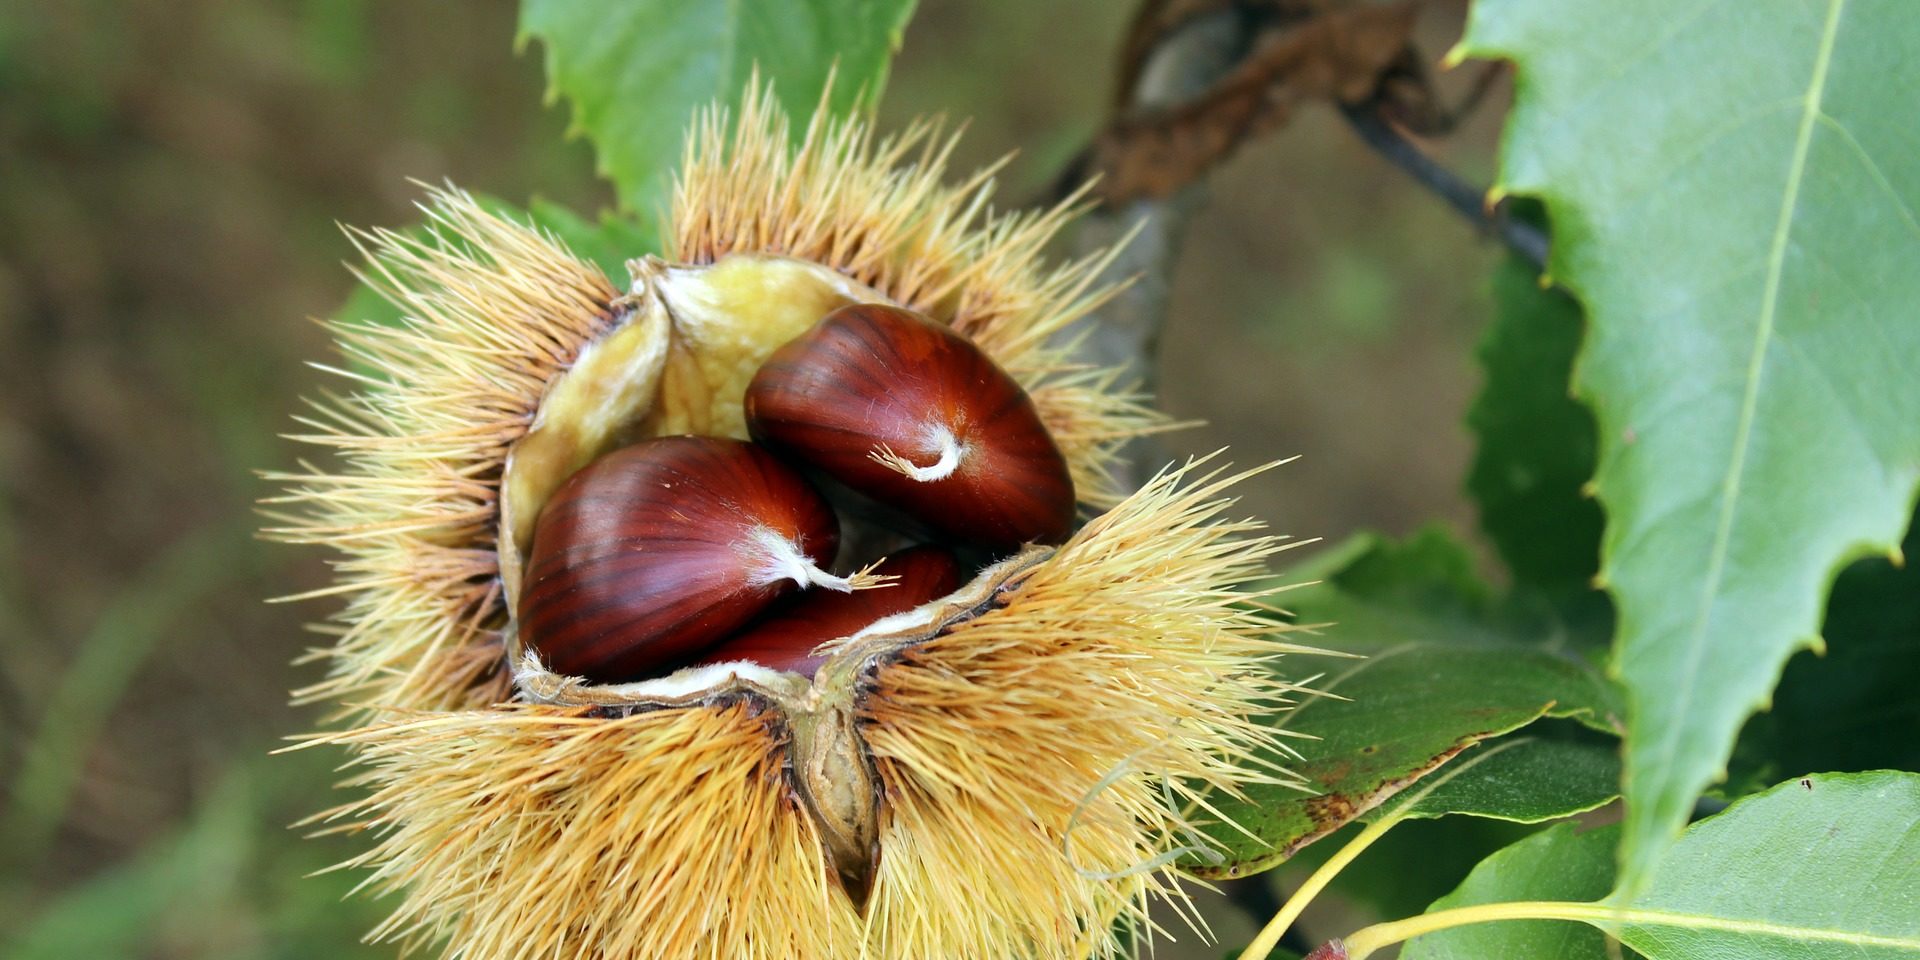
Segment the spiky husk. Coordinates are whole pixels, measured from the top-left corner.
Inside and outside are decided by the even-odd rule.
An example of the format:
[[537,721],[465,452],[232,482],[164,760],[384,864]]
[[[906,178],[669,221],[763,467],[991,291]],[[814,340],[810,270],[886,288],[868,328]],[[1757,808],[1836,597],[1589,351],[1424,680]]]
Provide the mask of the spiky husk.
[[505,616],[496,550],[499,478],[508,451],[532,423],[546,385],[613,322],[610,302],[620,293],[601,272],[546,235],[488,213],[463,192],[433,189],[423,235],[379,229],[351,233],[368,262],[360,276],[405,314],[397,325],[332,320],[347,368],[327,368],[360,386],[356,393],[311,399],[298,440],[334,450],[338,461],[330,471],[302,462],[300,472],[267,474],[289,490],[268,502],[268,514],[280,522],[267,532],[289,542],[323,544],[337,551],[334,586],[286,599],[341,595],[347,604],[322,631],[336,638],[308,658],[328,661],[328,679],[296,693],[297,700],[445,709],[497,701],[506,692],[499,627]]
[[1287,543],[1253,534],[1259,524],[1222,521],[1223,490],[1237,479],[1189,467],[1162,476],[1090,524],[1020,584],[1007,603],[930,640],[878,672],[864,714],[865,734],[888,792],[888,821],[872,913],[897,957],[942,956],[942,944],[980,944],[979,957],[1065,957],[1068,943],[1097,956],[1118,945],[1108,937],[1117,914],[1142,924],[1149,893],[1182,902],[1171,866],[1181,854],[1205,852],[1194,826],[1211,819],[1205,797],[1257,779],[1285,780],[1284,770],[1263,769],[1256,755],[1277,745],[1259,718],[1279,708],[1289,690],[1269,662],[1291,647],[1271,639],[1272,626],[1237,588],[1265,573],[1265,559]]
[[988,210],[989,173],[952,188],[940,185],[950,142],[925,125],[880,143],[859,123],[815,120],[795,149],[770,97],[750,95],[737,125],[715,110],[697,127],[678,186],[669,258],[699,264],[733,253],[773,253],[821,263],[965,331],[1026,385],[1068,457],[1083,501],[1117,505],[1006,594],[1008,603],[912,651],[875,675],[862,717],[882,785],[880,861],[867,911],[859,915],[831,877],[816,832],[784,779],[781,714],[747,698],[626,714],[511,703],[501,630],[507,622],[495,546],[501,472],[511,446],[534,425],[545,388],[617,320],[616,286],[549,236],[491,214],[454,189],[431,191],[428,235],[363,233],[369,279],[411,317],[399,326],[335,324],[362,391],[317,402],[304,439],[336,450],[344,468],[286,473],[279,537],[337,548],[337,585],[310,595],[344,595],[324,680],[299,695],[341,704],[353,728],[314,741],[350,744],[367,797],[327,816],[342,829],[372,829],[378,844],[352,864],[372,870],[368,885],[402,898],[378,936],[413,945],[442,941],[455,957],[930,956],[1061,958],[1111,953],[1114,919],[1143,921],[1147,895],[1177,896],[1169,864],[1207,812],[1200,795],[1269,775],[1250,761],[1263,736],[1251,717],[1275,707],[1287,688],[1262,663],[1283,650],[1235,592],[1278,544],[1218,518],[1222,480],[1166,475],[1123,502],[1109,469],[1119,443],[1164,424],[1102,371],[1072,369],[1054,336],[1101,301],[1095,260],[1046,271],[1037,255],[1071,210],[994,217]]
[[810,823],[793,809],[780,770],[777,727],[750,704],[647,712],[616,719],[591,717],[585,711],[510,705],[482,711],[411,714],[330,739],[355,746],[366,773],[349,784],[374,788],[349,829],[374,828],[380,845],[345,866],[372,868],[362,887],[402,895],[402,905],[372,936],[414,946],[446,940],[450,957],[652,957],[829,958],[857,937],[857,922],[833,883]]
[[1193,852],[1208,793],[1285,775],[1260,767],[1254,753],[1273,742],[1256,718],[1279,707],[1288,689],[1265,664],[1285,650],[1235,587],[1264,573],[1263,559],[1284,544],[1249,534],[1254,524],[1217,522],[1227,478],[1167,473],[1083,530],[1022,582],[1008,604],[958,626],[879,671],[862,719],[884,789],[878,873],[864,918],[832,886],[817,835],[782,779],[780,717],[741,701],[599,719],[579,709],[524,706],[406,715],[321,741],[356,745],[369,798],[329,816],[382,839],[353,865],[373,868],[370,886],[405,898],[377,935],[422,942],[445,938],[459,957],[586,956],[621,958],[704,956],[720,943],[725,957],[1070,958],[1113,955],[1118,925],[1145,923],[1148,895],[1182,899],[1172,866],[1180,851]]

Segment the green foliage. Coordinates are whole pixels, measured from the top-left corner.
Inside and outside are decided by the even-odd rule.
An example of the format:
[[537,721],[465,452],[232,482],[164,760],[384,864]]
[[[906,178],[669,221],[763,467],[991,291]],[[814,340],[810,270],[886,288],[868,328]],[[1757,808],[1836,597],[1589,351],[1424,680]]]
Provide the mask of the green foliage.
[[755,70],[774,83],[776,94],[793,116],[810,116],[833,76],[830,105],[839,112],[851,109],[862,99],[877,100],[891,58],[914,7],[914,0],[787,0],[719,5],[655,0],[528,0],[522,7],[521,30],[544,43],[551,96],[566,96],[573,104],[573,130],[593,139],[600,172],[615,184],[624,208],[650,216],[664,199],[664,187],[681,154],[685,130],[695,111],[714,103],[730,104]]
[[[1334,650],[1363,656],[1310,683],[1315,692],[1275,723],[1289,734],[1316,738],[1300,746],[1301,757],[1270,757],[1305,777],[1309,791],[1274,785],[1251,785],[1244,798],[1214,798],[1217,808],[1241,830],[1217,823],[1209,829],[1226,859],[1197,869],[1206,876],[1243,876],[1274,867],[1297,851],[1445,766],[1469,748],[1545,717],[1575,717],[1597,729],[1608,730],[1614,711],[1612,690],[1590,665],[1566,652],[1531,642],[1493,615],[1486,588],[1473,579],[1460,546],[1434,530],[1401,544],[1377,544],[1361,553],[1323,587],[1287,595],[1290,608],[1305,622],[1337,622],[1326,638]],[[1416,808],[1418,817],[1461,813],[1524,821],[1570,815],[1605,802],[1614,790],[1606,759],[1576,745],[1552,746],[1527,740],[1498,742],[1465,754]]]
[[154,844],[142,857],[66,894],[38,916],[33,925],[9,945],[10,955],[18,960],[51,960],[76,956],[132,956],[155,937],[155,928],[163,924],[167,913],[187,901],[222,896],[232,883],[252,840],[243,784],[234,780],[220,786],[199,808],[196,822],[168,841]]
[[[1452,890],[1479,862],[1504,847],[1531,834],[1533,827],[1507,821],[1468,816],[1403,821],[1367,849],[1365,854],[1343,869],[1328,888],[1328,894],[1380,917],[1405,917],[1420,914],[1435,900]],[[1356,822],[1303,850],[1277,872],[1285,884],[1296,884],[1358,833],[1364,824]]]
[[1615,890],[1614,848],[1617,827],[1578,834],[1569,823],[1547,829],[1489,857],[1452,893],[1433,904],[1432,913],[1514,902],[1543,901],[1533,912],[1562,918],[1453,927],[1412,939],[1401,954],[1408,960],[1522,956],[1544,960],[1606,960],[1604,930],[1650,960],[1718,960],[1729,957],[1766,957],[1787,960],[1913,956],[1920,948],[1920,914],[1912,906],[1920,884],[1920,775],[1882,771],[1863,774],[1823,775],[1787,782],[1692,826],[1679,838],[1661,872],[1642,891]]
[[[1604,897],[1614,884],[1613,853],[1618,840],[1618,826],[1582,832],[1572,823],[1562,823],[1541,831],[1489,856],[1452,892],[1431,904],[1431,912],[1480,904],[1527,900],[1590,901]],[[1549,920],[1530,920],[1455,928],[1415,938],[1402,949],[1401,960],[1483,960],[1506,957],[1533,960],[1606,960],[1605,934],[1583,924]]]
[[[1827,646],[1822,654],[1800,653],[1788,664],[1769,710],[1750,721],[1734,754],[1731,796],[1750,784],[1769,784],[1819,771],[1861,771],[1881,768],[1920,770],[1920,647],[1920,565],[1910,561],[1902,568],[1879,558],[1857,562],[1836,581],[1823,631]],[[1920,525],[1911,526],[1902,549],[1908,557],[1920,556]]]
[[1617,937],[1652,960],[1712,960],[1733,956],[1809,960],[1911,957],[1920,952],[1920,913],[1914,901],[1920,893],[1920,775],[1884,771],[1861,774],[1824,775],[1786,782],[1689,828],[1644,892],[1616,894],[1615,902],[1637,911],[1613,930]]
[[597,219],[586,218],[561,205],[536,197],[528,205],[524,214],[516,215],[510,204],[490,199],[483,202],[495,212],[523,222],[529,222],[557,238],[579,257],[596,263],[617,286],[621,286],[629,279],[625,264],[631,259],[660,252],[660,241],[656,231],[647,224],[616,213],[603,211]]
[[1424,818],[1461,814],[1522,823],[1538,823],[1596,809],[1618,797],[1619,765],[1617,750],[1611,745],[1535,736],[1516,736],[1478,747],[1459,762],[1462,767],[1471,762],[1472,775],[1447,778],[1404,810],[1395,809],[1395,815]]
[[108,869],[40,904],[29,922],[0,936],[0,953],[14,960],[68,960],[79,957],[187,956],[253,960],[332,960],[362,954],[351,947],[378,920],[385,908],[368,898],[349,896],[356,877],[343,872],[318,873],[349,854],[345,841],[301,839],[286,829],[288,820],[311,813],[317,797],[325,797],[332,775],[327,757],[314,753],[239,762],[208,787],[189,821],[148,844],[137,857]]
[[1766,700],[1789,653],[1817,642],[1823,595],[1840,565],[1869,552],[1890,553],[1908,520],[1920,471],[1920,325],[1912,321],[1920,293],[1920,228],[1910,198],[1920,195],[1920,134],[1910,122],[1910,91],[1920,84],[1920,23],[1902,0],[1842,0],[1753,11],[1742,5],[1699,4],[1686,11],[1654,0],[1620,4],[1483,0],[1474,6],[1465,52],[1516,61],[1519,93],[1506,132],[1501,189],[1543,199],[1555,226],[1552,273],[1587,306],[1589,327],[1575,386],[1598,416],[1600,452],[1594,486],[1608,514],[1601,573],[1620,610],[1615,662],[1630,696],[1622,875],[1630,888],[1645,883],[1702,789],[1721,772],[1742,721]]
[[1597,504],[1581,491],[1594,470],[1595,428],[1590,412],[1569,395],[1569,380],[1583,325],[1579,304],[1561,290],[1544,288],[1537,268],[1511,256],[1496,270],[1491,287],[1495,311],[1478,350],[1486,380],[1467,417],[1479,442],[1466,484],[1480,507],[1481,526],[1501,554],[1517,586],[1540,593],[1583,620],[1596,618],[1605,604],[1590,584],[1598,568],[1602,517]]
[[52,840],[84,775],[83,765],[90,748],[111,719],[113,707],[131,693],[139,672],[166,644],[183,612],[218,585],[245,532],[236,528],[202,530],[186,536],[142,569],[125,593],[108,605],[79,643],[74,662],[58,678],[19,769],[10,771],[4,818],[0,822],[0,866],[23,867],[38,860]]

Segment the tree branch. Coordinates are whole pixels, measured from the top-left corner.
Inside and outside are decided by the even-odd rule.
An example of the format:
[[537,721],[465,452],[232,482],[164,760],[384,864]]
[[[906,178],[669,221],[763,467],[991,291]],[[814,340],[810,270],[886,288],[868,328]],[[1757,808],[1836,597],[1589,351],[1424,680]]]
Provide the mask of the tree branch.
[[1381,116],[1374,103],[1356,105],[1341,105],[1339,109],[1349,125],[1368,146],[1483,230],[1496,236],[1510,249],[1542,269],[1546,266],[1549,246],[1546,234],[1531,224],[1508,216],[1501,205],[1489,206],[1486,201],[1486,190],[1469,183],[1441,165]]
[[[1073,240],[1075,253],[1084,256],[1125,242],[1100,278],[1103,283],[1128,284],[1099,310],[1062,333],[1064,338],[1080,337],[1075,360],[1091,365],[1121,368],[1145,390],[1155,389],[1159,338],[1166,318],[1173,271],[1188,224],[1205,201],[1205,183],[1194,180],[1167,197],[1146,197],[1098,207],[1083,218]],[[1211,88],[1245,56],[1250,24],[1229,7],[1191,18],[1158,44],[1145,60],[1127,100],[1126,113],[1140,113],[1188,102]],[[1136,441],[1124,454],[1131,475],[1121,477],[1136,487],[1152,473],[1159,461],[1145,441]],[[1085,157],[1061,178],[1061,184],[1078,184],[1085,176]]]
[[[1100,194],[1105,201],[1083,218],[1073,240],[1076,255],[1120,248],[1099,279],[1126,287],[1094,313],[1062,333],[1061,342],[1076,342],[1076,362],[1125,370],[1148,392],[1155,388],[1158,344],[1167,313],[1173,273],[1188,225],[1206,200],[1205,174],[1242,142],[1284,121],[1288,110],[1302,100],[1334,102],[1363,141],[1483,229],[1543,269],[1548,239],[1541,230],[1486,205],[1484,192],[1435,162],[1388,119],[1397,108],[1416,129],[1447,129],[1484,94],[1495,73],[1484,73],[1463,107],[1442,109],[1426,76],[1424,62],[1406,38],[1418,0],[1349,8],[1299,0],[1253,4],[1222,0],[1143,0],[1122,53],[1117,110],[1105,130],[1057,179],[1053,199],[1059,200],[1104,167],[1111,175]],[[1123,452],[1136,487],[1160,459],[1145,441]]]

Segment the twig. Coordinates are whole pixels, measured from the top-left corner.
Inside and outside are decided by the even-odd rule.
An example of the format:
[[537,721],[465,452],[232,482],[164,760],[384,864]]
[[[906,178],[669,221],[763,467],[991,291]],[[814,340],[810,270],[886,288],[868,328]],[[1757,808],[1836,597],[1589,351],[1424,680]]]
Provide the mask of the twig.
[[[1204,183],[1195,180],[1165,198],[1142,198],[1121,204],[1100,206],[1083,219],[1073,241],[1077,254],[1088,255],[1127,241],[1102,274],[1103,282],[1128,285],[1092,315],[1063,333],[1064,338],[1079,337],[1075,360],[1096,366],[1122,368],[1146,390],[1154,389],[1160,333],[1166,319],[1172,274],[1186,228],[1206,197]],[[1194,17],[1157,45],[1126,100],[1132,110],[1148,111],[1191,100],[1226,76],[1244,55],[1249,25],[1231,8]],[[1137,487],[1159,464],[1143,439],[1123,452],[1131,473],[1123,478]],[[1077,185],[1084,177],[1084,169],[1070,169],[1060,182]]]
[[1376,106],[1369,104],[1340,106],[1341,114],[1362,141],[1475,224],[1497,236],[1510,249],[1541,269],[1545,268],[1548,252],[1548,239],[1545,233],[1531,224],[1508,216],[1501,205],[1489,206],[1486,201],[1486,191],[1466,181],[1437,162],[1380,115]]
[[[1382,110],[1400,109],[1415,129],[1448,130],[1490,87],[1495,72],[1484,73],[1463,106],[1441,110],[1425,77],[1423,62],[1404,36],[1416,3],[1388,4],[1329,14],[1316,3],[1275,3],[1271,8],[1221,0],[1144,0],[1123,52],[1118,107],[1108,132],[1183,116],[1208,102],[1246,108],[1236,97],[1252,91],[1269,115],[1262,123],[1230,121],[1242,114],[1226,109],[1230,137],[1173,166],[1180,176],[1160,178],[1160,189],[1104,189],[1105,202],[1083,219],[1073,242],[1078,255],[1121,246],[1100,279],[1127,286],[1092,315],[1062,333],[1062,342],[1074,341],[1078,363],[1125,370],[1147,391],[1154,389],[1159,338],[1166,318],[1173,270],[1190,220],[1205,202],[1205,173],[1238,142],[1283,120],[1286,107],[1303,98],[1337,102],[1356,97],[1365,106],[1342,106],[1344,116],[1366,143],[1523,256],[1544,269],[1548,240],[1541,230],[1486,206],[1484,193],[1438,164],[1395,127]],[[1071,194],[1099,164],[1100,137],[1055,180],[1054,201]],[[1122,453],[1134,470],[1127,479],[1137,485],[1158,460],[1142,440]],[[1381,71],[1365,79],[1372,91],[1328,81],[1364,69]],[[1401,45],[1391,62],[1378,66],[1355,50],[1377,55],[1388,41]],[[1136,146],[1161,146],[1178,154],[1178,137],[1163,144],[1149,138]],[[1331,59],[1325,47],[1344,53]]]

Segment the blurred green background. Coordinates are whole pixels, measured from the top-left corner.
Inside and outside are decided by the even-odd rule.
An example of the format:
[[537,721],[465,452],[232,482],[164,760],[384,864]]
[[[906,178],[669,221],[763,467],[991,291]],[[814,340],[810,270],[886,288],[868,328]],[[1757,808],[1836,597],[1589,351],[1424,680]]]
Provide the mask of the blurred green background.
[[[515,52],[513,3],[382,4],[358,0],[16,0],[0,7],[0,759],[0,953],[13,957],[270,958],[391,956],[392,949],[357,945],[382,906],[350,896],[352,873],[305,876],[358,850],[352,839],[301,840],[287,825],[332,803],[333,754],[267,755],[288,735],[320,724],[318,712],[286,707],[286,691],[317,676],[289,663],[318,639],[302,627],[325,608],[261,602],[323,582],[323,556],[254,539],[253,501],[271,493],[253,474],[303,456],[276,436],[324,377],[303,364],[329,359],[327,339],[309,317],[328,314],[349,294],[351,249],[336,224],[405,225],[418,192],[406,179],[445,180],[515,201],[538,196],[588,212],[611,201],[585,142],[565,139],[565,110],[545,103],[539,57]],[[1471,349],[1488,311],[1485,283],[1499,252],[1362,147],[1327,109],[1314,107],[1219,171],[1179,268],[1162,369],[1164,406],[1210,424],[1170,438],[1172,452],[1204,452],[1229,443],[1238,462],[1304,456],[1247,491],[1244,507],[1288,534],[1337,538],[1361,526],[1402,533],[1436,517],[1467,531],[1471,508],[1459,490],[1470,446],[1461,418],[1477,382]],[[881,111],[886,126],[926,112],[972,121],[958,160],[965,168],[1019,149],[1001,192],[1010,204],[1034,197],[1102,121],[1128,3],[922,0]],[[1469,179],[1489,179],[1500,110],[1493,106],[1435,151]],[[1422,22],[1423,44],[1435,56],[1457,35],[1463,3],[1439,3]],[[1245,922],[1216,902],[1221,939],[1244,938]],[[1185,936],[1160,956],[1218,956]]]

